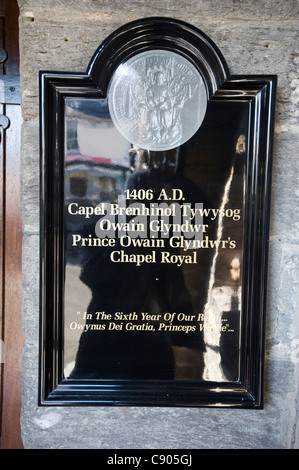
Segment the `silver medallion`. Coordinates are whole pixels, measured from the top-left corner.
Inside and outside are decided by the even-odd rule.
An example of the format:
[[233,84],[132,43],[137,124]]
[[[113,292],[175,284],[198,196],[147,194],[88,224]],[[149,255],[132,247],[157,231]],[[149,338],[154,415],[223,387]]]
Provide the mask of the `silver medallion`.
[[200,126],[205,116],[207,104],[207,94],[205,85],[199,71],[184,57],[174,52],[163,50],[151,50],[136,55],[118,67],[111,80],[108,92],[108,105],[112,121],[120,133],[134,146],[153,151],[162,151],[171,149],[183,144],[193,136]]

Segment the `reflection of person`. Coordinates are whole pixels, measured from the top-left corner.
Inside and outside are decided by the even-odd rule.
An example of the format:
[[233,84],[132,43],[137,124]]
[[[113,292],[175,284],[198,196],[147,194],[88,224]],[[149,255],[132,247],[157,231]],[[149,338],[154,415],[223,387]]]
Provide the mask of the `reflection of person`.
[[[159,322],[148,322],[155,327],[155,331],[127,331],[124,322],[121,330],[109,329],[115,312],[121,312],[125,315],[135,312],[140,315],[143,311],[163,317],[166,312],[183,312],[187,314],[195,313],[182,269],[174,264],[144,263],[140,266],[130,263],[111,263],[109,252],[118,248],[96,248],[88,249],[88,255],[82,264],[81,280],[92,290],[92,299],[87,311],[93,315],[86,323],[105,325],[105,330],[90,329],[81,335],[75,366],[70,378],[137,379],[154,379],[169,380],[175,378],[176,360],[174,354],[175,346],[202,356],[205,346],[197,324],[194,332],[184,333],[180,331],[159,331]],[[186,178],[159,170],[151,170],[144,172],[134,172],[128,182],[128,189],[152,188],[157,196],[163,187],[182,189],[188,202],[205,202],[205,197],[195,184]],[[126,253],[145,253],[152,248],[138,247],[127,247]],[[112,319],[97,321],[95,312],[104,312],[112,315]],[[175,249],[168,246],[164,249],[176,253]],[[149,202],[155,202],[155,198]]]

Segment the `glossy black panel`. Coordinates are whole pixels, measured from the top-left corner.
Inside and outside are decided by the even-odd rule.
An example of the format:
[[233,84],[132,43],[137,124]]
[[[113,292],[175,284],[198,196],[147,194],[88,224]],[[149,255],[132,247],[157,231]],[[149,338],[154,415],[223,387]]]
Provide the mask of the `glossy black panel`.
[[[41,73],[41,205],[41,340],[40,403],[57,405],[124,404],[138,405],[263,407],[263,360],[267,256],[274,101],[276,80],[274,76],[230,77],[225,62],[217,48],[204,34],[189,25],[169,19],[146,19],[123,27],[105,41],[96,53],[86,74]],[[106,90],[113,71],[123,60],[153,46],[173,50],[189,58],[204,76],[210,97],[203,124],[192,138],[180,147],[162,152],[150,152],[135,148],[117,132],[109,113]]]

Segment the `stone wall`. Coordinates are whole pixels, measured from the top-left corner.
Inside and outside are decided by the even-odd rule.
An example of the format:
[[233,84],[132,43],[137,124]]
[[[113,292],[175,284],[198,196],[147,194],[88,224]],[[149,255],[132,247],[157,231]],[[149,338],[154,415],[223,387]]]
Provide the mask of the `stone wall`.
[[[73,448],[130,448],[249,449],[298,448],[299,440],[297,425],[298,415],[299,325],[298,318],[298,263],[299,255],[298,204],[299,194],[298,173],[299,33],[298,29],[299,5],[298,0],[187,0],[180,2],[173,0],[129,0],[125,2],[120,0],[47,0],[19,0],[22,105],[23,117],[22,153],[23,243],[23,327],[25,338],[23,376],[22,434],[25,448],[44,449]],[[40,70],[73,72],[86,70],[90,59],[101,42],[118,27],[132,20],[152,16],[169,16],[189,22],[207,34],[221,50],[233,74],[278,74],[278,85],[273,176],[268,294],[265,405],[263,411],[198,408],[76,407],[38,407],[39,285],[39,100],[38,74]]]

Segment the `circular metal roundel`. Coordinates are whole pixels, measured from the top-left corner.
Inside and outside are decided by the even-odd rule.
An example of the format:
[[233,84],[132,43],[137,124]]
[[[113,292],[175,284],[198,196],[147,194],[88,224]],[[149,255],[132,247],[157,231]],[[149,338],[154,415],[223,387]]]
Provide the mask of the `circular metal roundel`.
[[112,121],[120,133],[133,145],[147,150],[158,151],[163,151],[178,147],[188,141],[196,132],[200,126],[205,116],[208,98],[206,87],[199,71],[189,60],[177,53],[167,50],[156,49],[139,53],[119,65],[112,76],[108,90],[108,105]]

